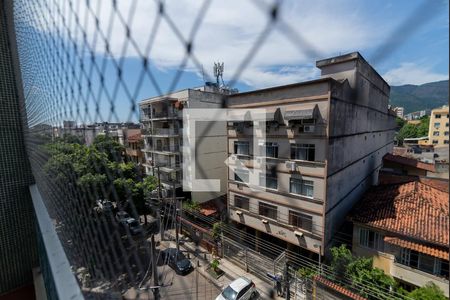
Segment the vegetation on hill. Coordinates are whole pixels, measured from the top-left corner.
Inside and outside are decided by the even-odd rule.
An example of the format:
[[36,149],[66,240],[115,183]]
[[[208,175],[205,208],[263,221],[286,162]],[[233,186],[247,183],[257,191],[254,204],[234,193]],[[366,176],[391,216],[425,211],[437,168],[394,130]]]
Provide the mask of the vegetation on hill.
[[448,87],[449,83],[448,79],[443,81],[433,82],[420,85],[413,85],[391,86],[390,99],[390,105],[404,107],[405,111],[405,114],[416,111],[427,109],[432,109],[444,105],[448,103],[449,89]]
[[400,145],[401,144],[402,144],[404,139],[407,138],[416,138],[423,137],[428,135],[430,118],[429,116],[425,116],[420,119],[420,123],[418,124],[411,124],[403,121],[403,122],[398,120],[401,118],[397,118],[397,124],[400,128],[397,134],[396,138]]

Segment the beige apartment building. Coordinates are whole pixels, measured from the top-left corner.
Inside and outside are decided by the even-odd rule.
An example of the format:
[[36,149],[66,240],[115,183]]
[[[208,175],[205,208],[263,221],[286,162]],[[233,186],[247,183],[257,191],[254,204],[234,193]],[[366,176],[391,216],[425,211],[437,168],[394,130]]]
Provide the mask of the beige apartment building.
[[433,145],[436,147],[447,145],[449,145],[449,106],[442,106],[444,107],[437,108],[432,110],[430,119],[428,139],[428,143]]
[[[378,172],[382,165],[382,159],[385,154],[392,151],[395,125],[395,113],[388,109],[388,103],[390,87],[358,52],[317,61],[316,66],[321,69],[321,79],[231,95],[228,99],[228,108],[245,109],[266,108],[267,126],[264,139],[253,131],[252,122],[228,122],[228,153],[231,159],[228,175],[228,206],[229,218],[241,227],[265,240],[271,240],[292,249],[298,246],[309,251],[323,254],[335,231],[339,229],[349,211],[367,189],[376,182]],[[248,183],[251,176],[257,180],[261,189],[252,189]],[[238,159],[244,162],[244,167],[232,163]],[[255,150],[253,139],[260,139]],[[266,161],[265,165],[260,164],[262,156]]]
[[199,126],[208,126],[214,128],[201,137],[197,144],[197,156],[202,158],[197,160],[195,166],[188,166],[197,168],[198,177],[220,179],[221,184],[219,192],[187,192],[182,190],[183,172],[182,166],[183,122],[183,109],[190,108],[220,108],[222,104],[222,94],[216,92],[214,87],[206,85],[204,87],[183,90],[166,95],[151,98],[144,100],[140,103],[140,120],[143,125],[144,146],[142,150],[144,154],[144,166],[147,175],[158,176],[158,169],[162,187],[170,194],[174,186],[177,195],[182,195],[198,202],[202,203],[226,194],[226,166],[223,162],[227,159],[226,134],[226,123],[218,124],[199,124]]

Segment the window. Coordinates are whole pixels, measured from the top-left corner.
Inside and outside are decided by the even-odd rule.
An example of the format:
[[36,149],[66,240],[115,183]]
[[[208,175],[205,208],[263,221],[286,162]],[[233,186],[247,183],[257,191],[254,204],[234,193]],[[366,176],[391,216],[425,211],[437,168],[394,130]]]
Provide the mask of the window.
[[234,172],[234,177],[235,181],[244,182],[249,182],[249,172],[248,170],[236,169]]
[[438,144],[438,140],[434,140],[433,139],[432,144]]
[[400,252],[400,258],[397,260],[402,264],[423,271],[427,273],[445,277],[448,278],[449,270],[449,266],[447,261],[428,255],[410,249],[402,248]]
[[434,131],[433,134],[433,136],[439,136],[439,131]]
[[290,193],[301,195],[309,197],[313,197],[313,181],[303,180],[294,178],[290,178]]
[[290,210],[289,213],[289,225],[291,225],[311,232],[312,230],[312,216],[307,215],[305,214]]
[[270,142],[263,142],[261,143],[260,144],[260,152],[261,154],[266,156],[267,157],[278,158],[278,143]]
[[445,136],[449,136],[449,131],[445,131],[444,134]]
[[299,160],[314,161],[315,159],[315,145],[313,144],[292,144],[291,147],[291,159]]
[[275,174],[260,174],[260,186],[265,187],[271,189],[276,189],[278,188],[278,184],[277,175]]
[[435,114],[435,118],[438,119],[442,118],[441,117],[441,114]]
[[383,251],[384,245],[383,236],[380,234],[376,232],[366,229],[361,228],[360,231],[360,237],[359,235],[360,241],[360,245],[366,247],[377,250]]
[[444,140],[444,144],[449,144],[449,140]]
[[435,122],[434,125],[435,128],[439,128],[440,127],[440,123],[439,122]]
[[449,122],[445,123],[445,127],[449,127],[449,123],[447,123]]
[[237,195],[235,195],[234,198],[234,203],[235,207],[237,207],[248,211],[249,209],[249,198]]
[[264,203],[260,202],[259,205],[259,214],[260,216],[264,216],[268,218],[276,220],[277,218],[277,207],[273,205],[271,205]]
[[234,153],[240,155],[249,155],[249,142],[245,141],[235,141],[234,144]]

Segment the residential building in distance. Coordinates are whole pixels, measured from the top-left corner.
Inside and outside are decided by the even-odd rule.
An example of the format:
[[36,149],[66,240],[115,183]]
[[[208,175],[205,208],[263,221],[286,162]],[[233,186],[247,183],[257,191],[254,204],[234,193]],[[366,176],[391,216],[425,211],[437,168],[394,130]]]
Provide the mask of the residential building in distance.
[[443,107],[434,109],[432,110],[430,119],[429,130],[428,138],[430,143],[435,147],[444,146],[445,144],[448,148],[449,142],[449,107],[444,105]]
[[[196,165],[188,168],[196,167],[197,178],[206,179],[220,179],[221,187],[219,192],[182,192],[182,186],[183,172],[182,167],[183,119],[182,112],[184,108],[220,108],[223,104],[223,95],[213,86],[207,83],[204,87],[183,90],[169,94],[144,100],[140,104],[140,117],[143,128],[144,145],[143,149],[145,162],[144,167],[148,175],[158,176],[158,169],[160,180],[164,188],[170,193],[174,186],[176,193],[201,203],[217,198],[226,194],[226,166],[224,162],[227,158],[226,133],[226,122],[198,122],[195,132],[199,132],[196,145],[196,156],[201,158],[196,160]],[[209,128],[208,132],[202,133],[205,128]]]
[[145,162],[144,157],[142,150],[143,144],[143,138],[141,134],[140,129],[138,129],[138,132],[133,132],[136,130],[130,130],[128,131],[124,141],[125,145],[125,149],[126,155],[129,160],[134,162],[138,164],[142,164]]
[[[267,108],[267,126],[265,140],[258,141],[258,149],[253,149],[253,139],[262,139],[256,130],[256,137],[249,122],[228,122],[228,150],[231,163],[228,176],[228,204],[229,218],[249,233],[306,254],[319,253],[323,255],[333,235],[344,221],[344,217],[367,189],[376,182],[384,155],[392,150],[394,143],[395,115],[388,107],[390,87],[358,52],[317,61],[316,66],[321,69],[321,79],[231,95],[228,99],[228,108],[244,109]],[[251,175],[260,183],[260,190],[252,190],[248,184]],[[266,157],[266,166],[260,164],[260,157]],[[244,161],[245,168],[231,162]]]
[[443,180],[386,174],[380,174],[380,186],[373,188],[365,194],[362,200],[351,213],[350,218],[353,223],[353,252],[357,255],[362,256],[373,257],[373,266],[381,269],[387,274],[392,276],[409,291],[414,287],[421,287],[430,282],[436,284],[449,297],[449,223],[448,180]]
[[393,110],[396,114],[398,118],[399,117],[403,119],[404,117],[404,108],[402,107],[397,107],[393,108]]
[[423,117],[431,114],[431,110],[427,109],[426,110],[422,110],[406,114],[405,116],[404,114],[404,118],[409,121],[414,120],[418,120]]

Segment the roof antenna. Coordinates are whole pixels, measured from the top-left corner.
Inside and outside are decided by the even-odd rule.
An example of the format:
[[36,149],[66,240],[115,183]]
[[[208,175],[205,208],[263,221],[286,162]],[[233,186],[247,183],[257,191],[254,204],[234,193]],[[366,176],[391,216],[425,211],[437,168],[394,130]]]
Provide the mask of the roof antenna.
[[218,63],[214,62],[214,75],[216,78],[216,82],[218,87],[220,87],[220,83],[219,78],[221,79],[222,83],[223,86],[224,84],[223,77],[224,67],[224,63],[222,62],[220,63],[219,61]]

